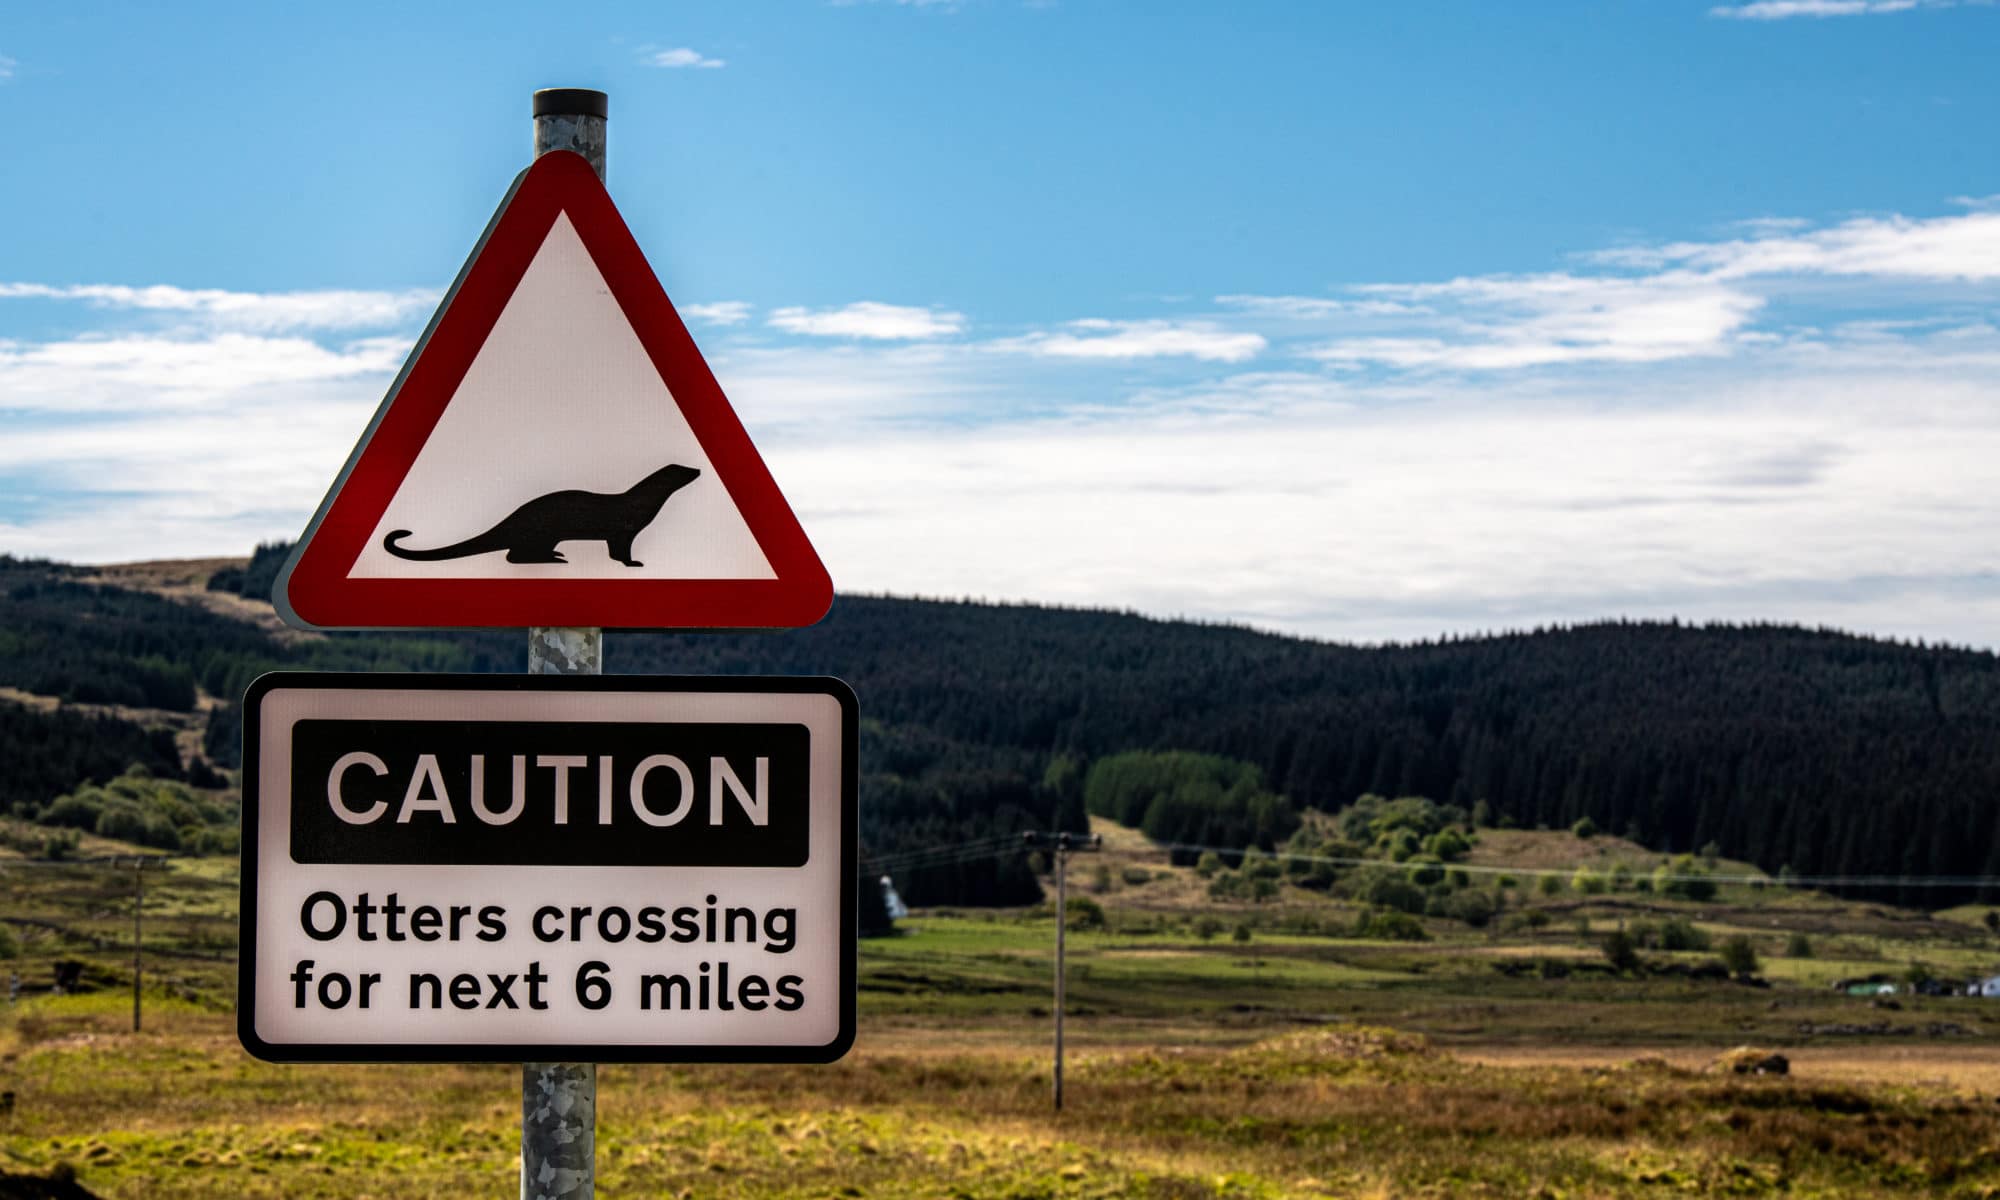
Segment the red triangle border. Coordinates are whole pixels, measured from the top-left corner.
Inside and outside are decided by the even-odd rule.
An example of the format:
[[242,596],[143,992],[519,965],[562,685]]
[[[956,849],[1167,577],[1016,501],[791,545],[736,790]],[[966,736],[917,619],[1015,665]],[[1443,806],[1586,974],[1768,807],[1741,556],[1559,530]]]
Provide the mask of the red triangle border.
[[[274,600],[287,622],[309,628],[346,629],[562,626],[671,629],[788,628],[809,625],[826,615],[834,595],[828,574],[596,173],[574,152],[545,153],[520,175],[276,581]],[[565,212],[775,573],[771,580],[589,579],[350,579],[347,575],[560,214]]]

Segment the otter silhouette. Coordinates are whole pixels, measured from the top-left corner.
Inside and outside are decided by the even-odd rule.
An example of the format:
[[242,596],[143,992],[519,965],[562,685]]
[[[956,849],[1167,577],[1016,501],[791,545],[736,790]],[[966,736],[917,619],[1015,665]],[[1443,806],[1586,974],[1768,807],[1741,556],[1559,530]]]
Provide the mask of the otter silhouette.
[[485,532],[455,544],[429,550],[405,549],[396,543],[412,534],[410,530],[395,530],[384,536],[383,549],[403,559],[418,561],[440,561],[505,550],[509,563],[562,563],[567,561],[555,547],[561,542],[603,540],[612,558],[630,568],[644,565],[632,557],[633,542],[673,494],[699,477],[700,470],[676,464],[657,470],[624,492],[607,494],[580,490],[561,490],[529,500]]

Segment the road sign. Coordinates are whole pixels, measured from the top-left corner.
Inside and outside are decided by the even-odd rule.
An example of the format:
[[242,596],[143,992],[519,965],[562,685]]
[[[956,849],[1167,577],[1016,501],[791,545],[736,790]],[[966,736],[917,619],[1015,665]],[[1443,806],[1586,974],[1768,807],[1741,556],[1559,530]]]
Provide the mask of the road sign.
[[257,679],[246,695],[239,1035],[249,1052],[272,1061],[833,1061],[854,1036],[856,902],[855,697],[831,678],[536,676],[276,673]]
[[277,579],[273,600],[287,622],[309,628],[490,627],[771,628],[809,625],[825,614],[833,598],[829,576],[598,178],[578,154],[544,153],[518,178]]

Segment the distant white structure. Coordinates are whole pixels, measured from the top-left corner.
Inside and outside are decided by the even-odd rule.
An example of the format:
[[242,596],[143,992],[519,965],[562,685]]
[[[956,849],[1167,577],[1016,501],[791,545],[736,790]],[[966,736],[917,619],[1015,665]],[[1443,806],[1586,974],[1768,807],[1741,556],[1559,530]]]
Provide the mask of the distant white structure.
[[890,876],[885,874],[879,879],[885,908],[888,916],[892,920],[909,917],[909,910],[894,887]]
[[2000,998],[2000,974],[1974,983],[1969,990],[1974,994],[1989,998]]

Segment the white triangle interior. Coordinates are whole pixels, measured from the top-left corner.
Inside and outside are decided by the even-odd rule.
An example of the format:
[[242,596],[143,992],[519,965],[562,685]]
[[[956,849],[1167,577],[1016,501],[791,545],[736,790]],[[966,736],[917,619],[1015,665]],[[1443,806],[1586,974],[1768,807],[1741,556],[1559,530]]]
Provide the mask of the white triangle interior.
[[[619,579],[774,579],[775,573],[569,220],[561,213],[348,574],[353,578]],[[669,498],[633,543],[634,568],[613,560],[604,541],[561,541],[562,563],[509,563],[500,551],[427,562],[397,558],[382,547],[390,531],[409,530],[398,544],[415,550],[444,547],[478,536],[529,500],[565,489],[617,494],[670,463],[697,468],[702,475]]]

